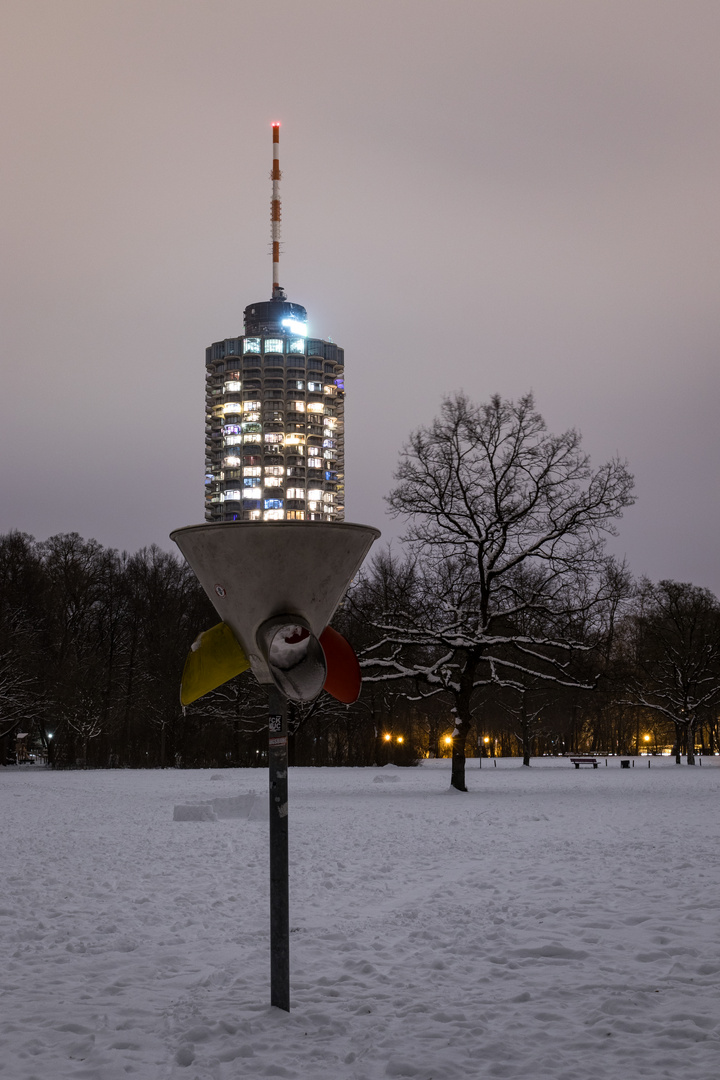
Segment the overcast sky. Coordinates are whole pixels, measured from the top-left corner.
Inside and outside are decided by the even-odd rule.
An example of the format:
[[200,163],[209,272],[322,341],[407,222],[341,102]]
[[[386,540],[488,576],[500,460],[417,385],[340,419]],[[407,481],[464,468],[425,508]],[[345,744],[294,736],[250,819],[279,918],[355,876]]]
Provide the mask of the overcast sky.
[[129,0],[2,0],[0,38],[2,349],[0,532],[18,528],[41,538],[69,530],[128,551],[155,542],[170,550],[169,530],[203,520],[204,350],[208,343],[241,333],[243,306],[270,296],[269,215],[272,120],[280,120],[283,212],[281,279],[289,299],[307,306],[311,331],[345,347],[347,519],[377,525],[388,538],[399,531],[383,509],[399,449],[411,430],[436,416],[443,395],[462,389],[476,401],[533,391],[551,430],[579,427],[595,465],[618,453],[636,474],[638,503],[625,514],[614,550],[627,556],[634,573],[692,581],[720,593],[719,536],[720,4],[713,0]]

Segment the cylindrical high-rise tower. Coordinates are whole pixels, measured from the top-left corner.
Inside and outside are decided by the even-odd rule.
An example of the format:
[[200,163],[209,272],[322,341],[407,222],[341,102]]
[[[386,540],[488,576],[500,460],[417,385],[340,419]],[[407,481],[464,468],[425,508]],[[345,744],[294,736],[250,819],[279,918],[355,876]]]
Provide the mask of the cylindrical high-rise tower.
[[273,124],[273,154],[271,220],[273,275],[272,299],[249,305],[244,310],[244,335],[216,342],[206,350],[206,478],[205,517],[207,521],[278,520],[344,521],[344,352],[335,343],[307,337],[307,313],[303,306],[287,301],[279,280],[279,233],[281,213],[279,190],[279,124]]

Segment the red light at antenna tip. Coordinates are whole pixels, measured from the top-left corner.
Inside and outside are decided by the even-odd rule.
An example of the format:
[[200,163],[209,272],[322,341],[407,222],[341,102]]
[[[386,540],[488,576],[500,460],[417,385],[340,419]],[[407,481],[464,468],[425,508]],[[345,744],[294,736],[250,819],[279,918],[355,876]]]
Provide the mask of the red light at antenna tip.
[[280,128],[280,122],[272,122],[271,126],[275,128],[276,127]]

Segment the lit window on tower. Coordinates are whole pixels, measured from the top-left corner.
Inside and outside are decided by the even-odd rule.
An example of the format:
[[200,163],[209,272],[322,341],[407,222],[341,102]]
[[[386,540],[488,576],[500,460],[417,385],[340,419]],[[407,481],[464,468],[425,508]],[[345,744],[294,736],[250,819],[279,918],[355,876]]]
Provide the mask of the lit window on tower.
[[243,344],[243,353],[260,353],[260,338],[245,337]]
[[283,339],[273,339],[269,338],[265,340],[264,347],[265,354],[278,353],[283,353]]
[[307,327],[303,322],[298,319],[289,317],[282,320],[282,325],[288,332],[305,336],[307,336]]

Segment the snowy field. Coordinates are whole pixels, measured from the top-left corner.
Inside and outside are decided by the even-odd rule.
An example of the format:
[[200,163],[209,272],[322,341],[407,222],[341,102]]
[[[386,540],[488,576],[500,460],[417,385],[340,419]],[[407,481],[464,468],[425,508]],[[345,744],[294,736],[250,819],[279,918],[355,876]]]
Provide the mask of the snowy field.
[[[613,758],[607,767],[576,770],[566,761],[540,760],[527,770],[514,760],[468,770],[468,795],[449,790],[449,763],[441,760],[413,769],[295,769],[290,771],[292,1007],[290,1015],[269,1007],[268,841],[264,807],[266,771],[53,772],[33,767],[0,769],[0,1080],[170,1080],[232,1080],[279,1077],[325,1080],[500,1078],[716,1080],[720,1072],[720,852],[718,846],[719,758],[692,769],[660,758],[624,771]],[[216,802],[217,821],[173,821],[174,806],[233,799],[254,790],[264,798],[253,806]]]

